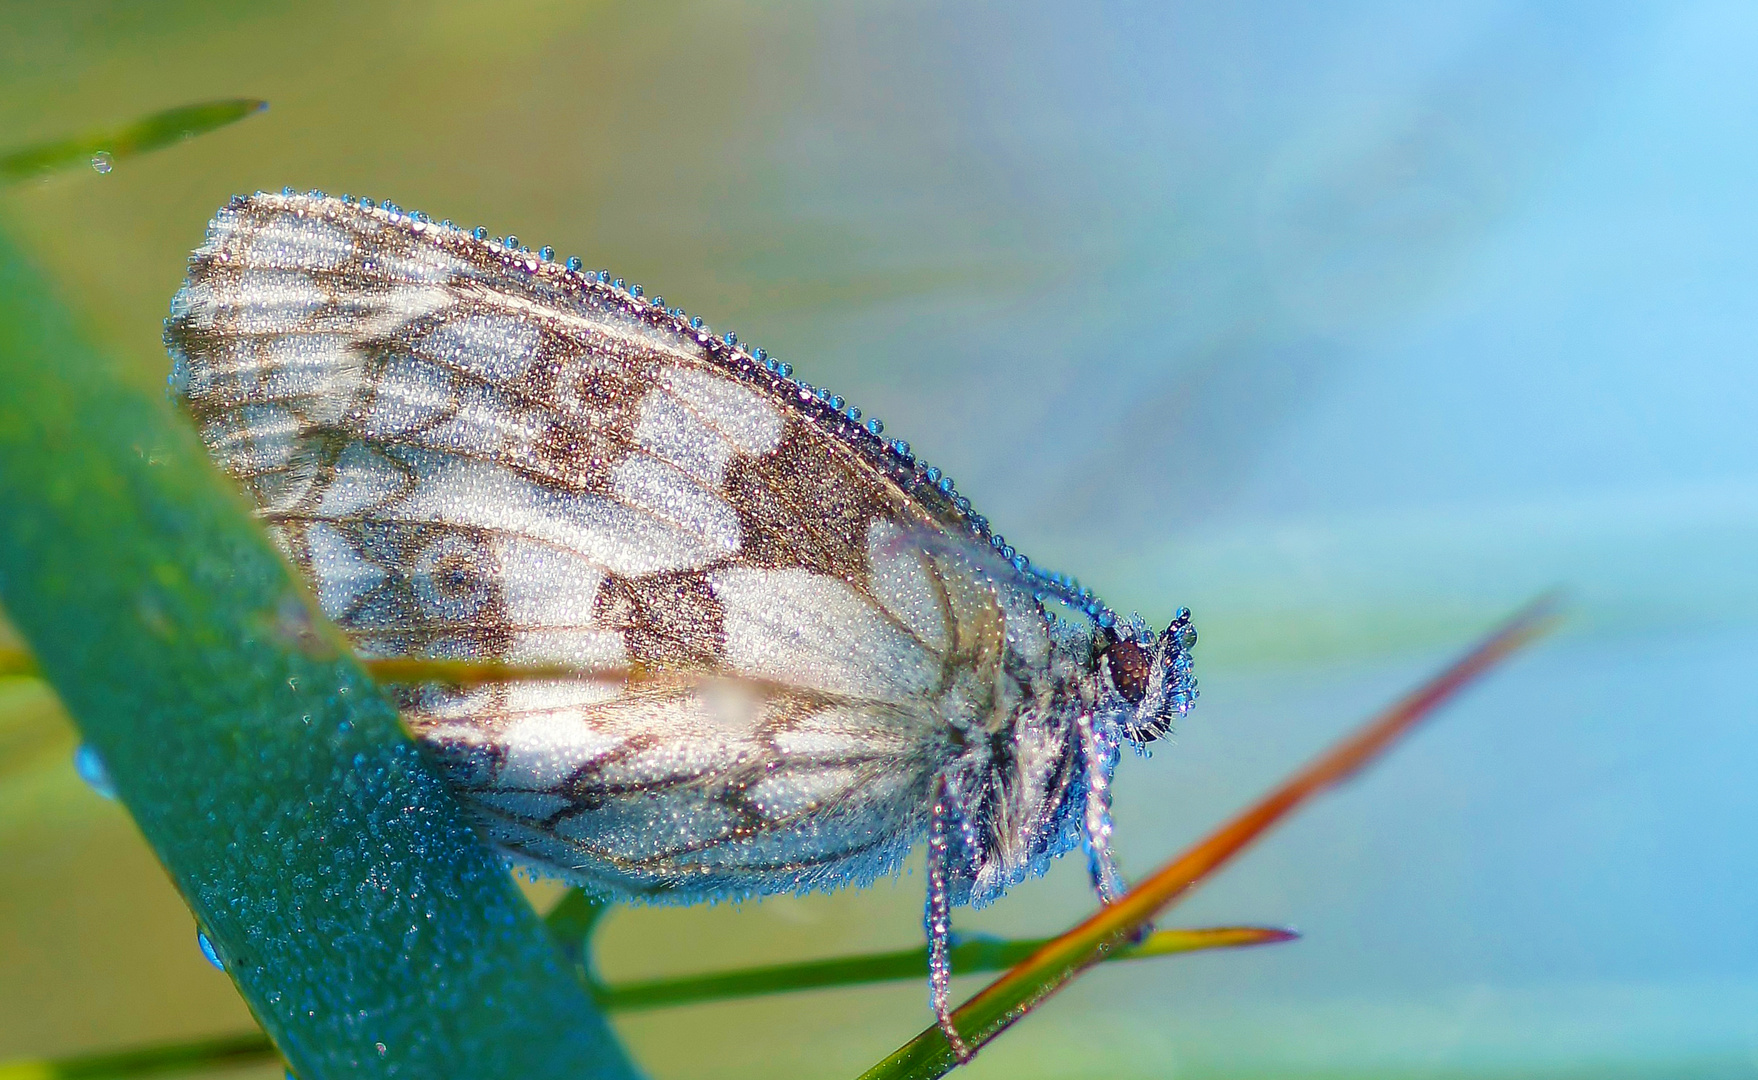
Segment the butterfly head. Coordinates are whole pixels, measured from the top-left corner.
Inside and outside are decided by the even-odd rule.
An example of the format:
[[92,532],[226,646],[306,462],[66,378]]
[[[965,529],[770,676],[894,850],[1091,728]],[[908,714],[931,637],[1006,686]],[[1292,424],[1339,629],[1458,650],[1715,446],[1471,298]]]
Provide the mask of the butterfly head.
[[1136,742],[1148,742],[1168,734],[1175,720],[1190,711],[1198,695],[1191,654],[1197,636],[1188,609],[1180,609],[1166,630],[1156,635],[1141,627],[1110,640],[1103,649],[1104,665],[1112,686],[1127,705],[1118,723],[1122,734]]

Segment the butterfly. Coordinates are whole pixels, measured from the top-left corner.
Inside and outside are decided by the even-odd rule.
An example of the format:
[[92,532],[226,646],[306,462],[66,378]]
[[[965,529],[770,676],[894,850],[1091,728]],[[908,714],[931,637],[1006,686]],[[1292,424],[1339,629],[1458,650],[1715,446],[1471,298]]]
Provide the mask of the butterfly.
[[236,197],[214,217],[166,323],[173,386],[217,464],[245,487],[268,531],[360,654],[529,665],[551,676],[461,686],[434,682],[391,687],[405,722],[489,840],[515,860],[609,899],[677,903],[864,884],[897,871],[915,844],[927,838],[931,1005],[957,1048],[946,1005],[951,906],[986,903],[1079,844],[1104,901],[1122,888],[1110,854],[1109,785],[1123,744],[1157,739],[1196,701],[1188,610],[1157,635],[1011,548],[943,474],[838,396],[795,378],[791,366],[606,273],[386,203],[288,191]]

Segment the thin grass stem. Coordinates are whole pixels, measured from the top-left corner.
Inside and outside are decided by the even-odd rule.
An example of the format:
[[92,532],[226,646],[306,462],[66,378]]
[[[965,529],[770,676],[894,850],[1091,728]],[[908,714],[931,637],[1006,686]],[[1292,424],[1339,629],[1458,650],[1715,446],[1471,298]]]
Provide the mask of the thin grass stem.
[[67,168],[90,167],[105,173],[124,158],[159,149],[250,116],[267,108],[266,100],[239,98],[202,102],[161,111],[123,125],[89,131],[76,136],[26,146],[0,154],[0,187],[44,176]]
[[[794,964],[750,968],[699,976],[592,986],[594,996],[606,1011],[635,1011],[804,990],[924,978],[928,970],[925,947]],[[265,1034],[251,1033],[220,1038],[158,1045],[123,1051],[0,1065],[0,1080],[127,1080],[173,1072],[183,1073],[230,1068],[276,1058],[276,1050]],[[1135,946],[1112,953],[1107,960],[1129,960],[1215,949],[1246,947],[1294,940],[1295,932],[1276,928],[1241,926],[1160,931]],[[1043,946],[1048,939],[975,939],[960,943],[951,953],[956,975],[1005,969]],[[568,893],[544,919],[560,941],[582,943],[605,908],[577,890]]]

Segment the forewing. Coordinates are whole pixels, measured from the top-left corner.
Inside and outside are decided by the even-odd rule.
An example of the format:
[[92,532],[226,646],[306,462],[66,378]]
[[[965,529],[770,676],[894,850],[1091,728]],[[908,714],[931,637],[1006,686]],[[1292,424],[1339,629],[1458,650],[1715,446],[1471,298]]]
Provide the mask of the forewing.
[[[801,384],[662,308],[590,277],[398,212],[319,197],[261,195],[235,201],[215,218],[166,327],[178,387],[218,463],[245,484],[279,543],[311,581],[323,610],[366,653],[578,666],[583,678],[542,686],[410,690],[403,701],[413,727],[449,752],[457,784],[498,821],[502,840],[538,860],[649,892],[746,870],[810,876],[807,867],[887,851],[915,824],[929,774],[945,756],[946,694],[977,700],[1001,665],[1001,632],[984,593],[982,523],[939,479]],[[775,773],[810,797],[788,812],[762,810]],[[789,749],[801,737],[837,744],[823,762]],[[682,832],[667,838],[651,826],[659,811]],[[747,706],[728,707],[724,686],[742,686]]]

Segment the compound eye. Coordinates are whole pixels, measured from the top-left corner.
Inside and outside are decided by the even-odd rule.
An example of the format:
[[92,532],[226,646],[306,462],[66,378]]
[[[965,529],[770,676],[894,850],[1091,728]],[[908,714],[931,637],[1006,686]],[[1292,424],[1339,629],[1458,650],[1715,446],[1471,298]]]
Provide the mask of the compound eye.
[[1111,677],[1118,691],[1132,704],[1140,704],[1147,692],[1151,671],[1151,660],[1147,652],[1132,641],[1116,641],[1106,651]]

